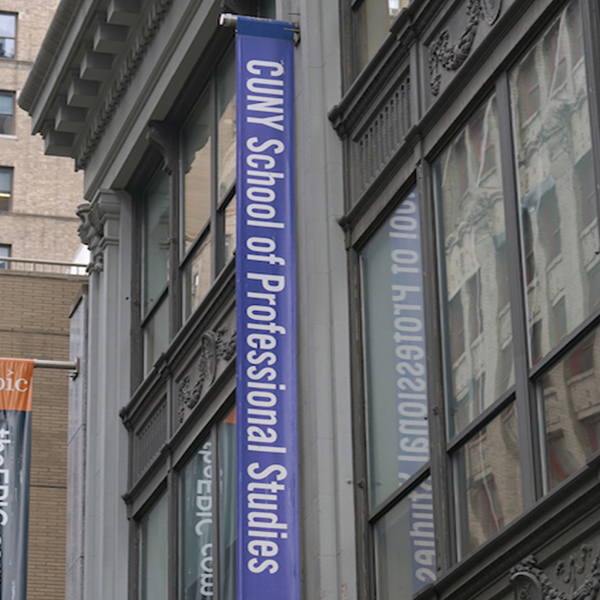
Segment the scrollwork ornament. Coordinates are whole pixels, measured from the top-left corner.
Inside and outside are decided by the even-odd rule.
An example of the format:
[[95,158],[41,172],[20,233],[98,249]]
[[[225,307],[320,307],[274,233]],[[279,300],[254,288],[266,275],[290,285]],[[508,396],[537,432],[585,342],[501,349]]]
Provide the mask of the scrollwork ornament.
[[437,96],[440,91],[442,77],[440,71],[440,67],[448,71],[455,71],[459,69],[468,57],[471,51],[481,18],[491,25],[498,19],[502,5],[502,0],[469,0],[467,7],[467,26],[456,43],[450,45],[450,35],[448,30],[444,30],[435,42],[430,45],[429,50],[430,87],[433,95]]
[[531,555],[525,559],[511,570],[511,580],[515,600],[597,600],[600,587],[600,553],[596,556],[591,566],[590,572],[581,585],[577,587],[576,575],[583,575],[592,552],[592,548],[585,544],[579,552],[581,559],[579,563],[575,554],[570,555],[568,573],[564,561],[559,561],[556,566],[556,573],[563,583],[570,583],[569,593],[557,589],[546,574],[539,566],[535,557]]
[[177,416],[180,424],[185,420],[186,407],[191,410],[197,405],[201,397],[205,381],[210,386],[215,380],[219,359],[229,361],[235,355],[236,345],[236,337],[235,332],[226,343],[223,338],[227,330],[223,329],[218,331],[205,331],[200,338],[200,345],[199,356],[197,365],[198,377],[192,388],[190,376],[186,375],[179,383],[177,406]]

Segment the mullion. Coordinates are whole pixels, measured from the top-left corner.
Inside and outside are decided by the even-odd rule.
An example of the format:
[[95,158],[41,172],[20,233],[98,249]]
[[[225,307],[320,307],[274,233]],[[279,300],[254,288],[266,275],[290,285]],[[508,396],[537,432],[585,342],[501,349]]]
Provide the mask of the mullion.
[[430,475],[430,463],[428,462],[423,466],[404,483],[374,509],[368,517],[368,521],[372,525],[392,509],[412,492]]
[[496,83],[496,90],[498,111],[503,192],[507,241],[507,255],[512,334],[513,359],[514,363],[519,442],[519,453],[521,464],[522,494],[524,511],[534,504],[542,489],[540,466],[539,441],[537,433],[536,418],[532,405],[536,401],[528,371],[529,357],[527,322],[526,292],[522,270],[523,266],[521,259],[522,252],[518,208],[517,176],[515,155],[516,151],[512,133],[512,120],[510,100],[510,87],[508,72],[503,72]]
[[449,441],[447,447],[447,452],[451,455],[458,447],[463,446],[466,441],[475,435],[481,429],[492,421],[510,404],[515,400],[515,386],[511,386],[511,388],[501,396],[489,407],[474,419]]
[[433,188],[433,173],[429,162],[423,162],[419,169],[417,182],[421,212],[421,244],[423,268],[423,287],[430,292],[424,294],[425,342],[429,359],[427,363],[428,416],[430,443],[430,466],[434,513],[434,532],[437,555],[440,562],[437,566],[440,574],[449,569],[453,562],[455,533],[451,516],[453,499],[446,494],[451,468],[446,451],[447,432],[444,381],[440,381],[439,374],[443,369],[443,347],[440,343],[442,334],[440,282],[437,275],[439,269],[436,234],[439,229],[436,224]]
[[600,325],[600,309],[597,309],[569,334],[564,337],[553,349],[537,362],[529,371],[529,376],[531,380],[537,379],[544,372],[548,371],[565,357],[575,346],[598,326]]
[[600,229],[600,116],[599,112],[600,92],[600,65],[596,59],[600,54],[600,8],[596,0],[580,0],[580,5],[584,44],[583,45],[588,95],[588,106],[590,121],[592,155],[596,196],[597,220],[596,227]]
[[140,324],[142,329],[146,327],[146,326],[154,316],[161,306],[169,294],[169,282],[167,282],[158,296],[145,315],[141,320]]

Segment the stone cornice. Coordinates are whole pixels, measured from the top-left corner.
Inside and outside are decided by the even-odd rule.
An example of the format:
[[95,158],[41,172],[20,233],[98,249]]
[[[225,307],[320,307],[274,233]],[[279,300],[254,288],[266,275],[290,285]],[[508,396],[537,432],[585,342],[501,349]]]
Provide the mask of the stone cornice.
[[134,39],[129,48],[118,69],[118,73],[104,97],[99,110],[96,114],[78,150],[76,158],[76,169],[85,168],[90,157],[100,140],[109,122],[120,103],[152,40],[159,29],[165,16],[174,0],[154,0],[144,18],[142,25],[136,33]]

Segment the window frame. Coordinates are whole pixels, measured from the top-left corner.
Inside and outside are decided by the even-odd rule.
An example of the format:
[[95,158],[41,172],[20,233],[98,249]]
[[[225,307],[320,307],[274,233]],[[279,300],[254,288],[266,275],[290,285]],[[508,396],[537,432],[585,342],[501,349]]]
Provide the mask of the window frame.
[[[207,91],[216,100],[216,79],[221,61],[233,48],[233,31],[220,27],[184,87],[184,91],[177,99],[163,121],[149,121],[147,131],[148,147],[126,189],[134,200],[132,236],[133,241],[132,262],[132,343],[137,348],[144,349],[144,331],[166,299],[168,303],[169,325],[169,340],[164,353],[168,358],[172,344],[181,331],[193,326],[214,300],[215,284],[233,268],[234,253],[229,261],[225,262],[225,212],[235,201],[235,182],[220,200],[216,200],[218,157],[218,144],[213,141],[211,151],[211,217],[184,253],[183,215],[184,197],[181,132],[190,114]],[[141,229],[143,214],[140,197],[158,170],[164,170],[169,178],[169,263],[167,284],[144,316],[142,292],[142,241]],[[184,310],[185,292],[184,285],[185,269],[194,258],[196,250],[201,246],[207,235],[211,235],[211,287],[186,319]],[[132,391],[160,367],[161,357],[146,369],[144,351],[135,353],[132,363]],[[218,130],[217,105],[213,102],[211,120],[213,133]]]

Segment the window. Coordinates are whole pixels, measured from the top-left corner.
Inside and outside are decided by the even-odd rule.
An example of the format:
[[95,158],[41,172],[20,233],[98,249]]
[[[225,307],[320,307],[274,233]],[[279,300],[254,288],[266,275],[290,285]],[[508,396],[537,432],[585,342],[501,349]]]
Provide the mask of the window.
[[182,221],[181,266],[183,285],[183,314],[185,320],[197,308],[210,288],[215,277],[232,258],[235,250],[235,162],[236,153],[235,140],[236,126],[235,66],[232,49],[217,66],[213,80],[207,87],[190,116],[181,129],[181,146],[183,178]]
[[[506,252],[497,252],[497,246],[506,235],[500,167],[490,172],[489,176],[479,181],[469,181],[465,190],[463,179],[456,174],[453,159],[459,146],[464,148],[463,154],[468,153],[466,132],[462,131],[456,135],[457,142],[451,143],[434,164],[434,184],[438,217],[444,241],[440,246],[440,260],[444,283],[443,301],[446,324],[444,330],[447,390],[451,397],[448,401],[448,414],[455,416],[449,424],[449,433],[452,437],[496,400],[501,391],[497,386],[504,385],[502,378],[498,376],[502,359],[497,324],[510,318],[506,300],[506,266],[499,263],[506,260]],[[466,129],[485,129],[493,140],[498,138],[497,111],[495,97],[491,97],[476,114]],[[468,392],[468,382],[480,380],[484,372],[488,382],[496,382],[496,387],[488,384],[482,392],[481,404],[471,403],[472,409],[465,411],[465,395],[472,399],[474,394]],[[464,310],[468,311],[469,347],[465,349]],[[456,361],[466,349],[465,360],[460,363]],[[473,343],[481,336],[480,344]]]
[[158,600],[166,598],[168,581],[168,517],[167,512],[168,508],[167,497],[164,493],[160,498],[142,518],[139,524],[140,572],[139,583],[141,600]]
[[[4,244],[0,244],[0,259],[2,258],[7,258],[11,257],[11,246],[9,245]],[[0,269],[8,269],[10,264],[6,261],[2,261],[0,260]]]
[[0,212],[7,212],[12,210],[12,191],[13,169],[12,167],[0,167]]
[[[585,242],[579,235],[581,219],[580,199],[584,193],[588,196],[588,204],[595,188],[595,178],[590,162],[586,169],[585,156],[591,153],[591,129],[587,98],[587,84],[583,73],[572,79],[569,96],[553,93],[549,85],[538,89],[539,118],[532,122],[527,117],[529,111],[524,109],[528,102],[522,91],[522,74],[534,57],[544,56],[545,35],[523,61],[509,73],[512,100],[513,132],[516,148],[517,180],[521,218],[521,234],[524,241],[526,273],[525,281],[530,285],[531,292],[526,296],[529,328],[539,320],[539,336],[531,336],[532,343],[539,344],[535,352],[530,351],[530,356],[540,358],[552,350],[554,337],[552,329],[552,294],[561,290],[552,287],[555,280],[569,282],[565,287],[565,305],[567,309],[568,334],[589,316],[591,309],[588,302],[582,302],[587,286],[586,258],[582,249]],[[567,135],[572,135],[573,142],[562,146],[561,167],[550,150],[550,139],[558,127]],[[552,117],[568,109],[570,97],[582,97],[581,109],[570,114],[558,124]],[[564,10],[550,28],[551,32],[565,29],[568,11]],[[587,219],[592,218],[593,214],[590,206]],[[578,3],[572,3],[571,10],[578,8]],[[535,264],[535,285],[532,279]]]
[[467,282],[467,287],[469,299],[469,320],[470,338],[471,342],[475,341],[483,332],[483,318],[482,305],[481,282],[480,269]]
[[565,50],[565,42],[566,32],[562,21],[555,25],[545,40],[544,47],[545,55],[549,63],[550,87],[552,91],[556,90],[566,81],[567,75],[567,58]]
[[474,119],[470,129],[474,147],[478,162],[477,177],[478,181],[496,167],[496,156],[495,141],[492,139],[489,127],[489,116],[482,110]]
[[[204,600],[216,596],[224,600],[235,600],[236,507],[235,408],[218,426],[214,435],[203,442],[182,470],[180,476],[179,544],[180,552],[180,586],[179,599],[184,600]],[[215,567],[218,562],[220,577],[217,581]],[[215,464],[214,456],[219,456],[220,465]],[[218,454],[213,451],[215,442],[218,446]]]
[[593,167],[591,159],[591,152],[589,152],[582,158],[581,158],[575,167],[575,185],[581,209],[581,216],[582,230],[593,223],[597,217],[597,205]]
[[402,9],[409,5],[410,0],[363,0],[354,3],[353,7],[356,14],[359,34],[359,65],[361,70],[368,63],[387,36],[392,22]]
[[[424,194],[431,188],[433,199],[411,193],[395,207],[391,199],[385,207],[376,189],[366,189],[360,199],[376,198],[360,216],[350,257],[361,296],[353,314],[362,336],[355,353],[362,386],[356,394],[357,436],[356,476],[366,484],[356,496],[365,509],[358,519],[364,549],[365,597],[404,598],[414,594],[415,564],[410,565],[411,503],[416,494],[436,507],[444,529],[451,537],[452,554],[440,574],[515,523],[517,519],[561,482],[586,466],[586,462],[598,449],[600,410],[597,391],[596,346],[600,341],[600,268],[597,255],[596,162],[592,146],[592,125],[586,79],[584,50],[572,61],[573,26],[567,21],[579,12],[579,3],[573,0],[512,63],[491,92],[476,106],[465,106],[464,114],[431,136],[429,164],[415,167]],[[409,232],[424,245],[423,253],[407,246]],[[427,350],[428,364],[419,365],[425,341],[440,345]],[[423,300],[427,306],[426,319],[421,310]],[[436,556],[447,556],[444,546]]]
[[16,24],[17,15],[13,13],[0,13],[0,58],[12,59],[15,58]]
[[[235,68],[233,48],[229,48],[222,60],[212,63],[200,97],[190,97],[173,111],[174,116],[165,122],[150,124],[150,137],[154,146],[148,152],[137,182],[130,185],[132,195],[138,199],[138,224],[135,234],[139,236],[141,271],[138,291],[143,347],[142,376],[148,375],[159,357],[167,350],[170,340],[205,299],[215,280],[234,256],[236,220],[235,178],[236,158],[235,137],[236,127]],[[179,163],[175,166],[167,163],[169,156],[179,156]],[[172,148],[163,147],[164,138],[168,138]],[[162,136],[157,132],[162,130],[176,133]],[[154,173],[146,182],[142,179],[145,173]],[[198,70],[199,74],[206,75],[206,70]]]
[[374,540],[374,550],[376,597],[388,600],[409,598],[427,584],[435,580],[435,550],[433,540],[433,516],[431,485],[428,475],[429,443],[427,414],[426,359],[424,331],[423,284],[420,254],[420,235],[421,223],[417,193],[413,191],[398,207],[360,253],[363,296],[365,383],[367,401],[368,525]]
[[519,75],[519,82],[518,91],[522,99],[519,104],[522,118],[525,120],[533,116],[540,109],[540,89],[536,61],[536,55],[532,52],[530,56],[524,62]]
[[14,134],[14,123],[13,119],[14,113],[14,98],[15,96],[14,92],[10,92],[0,91],[0,134],[9,135]]

